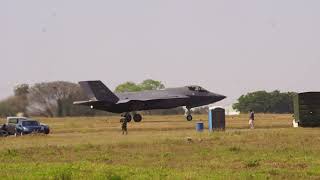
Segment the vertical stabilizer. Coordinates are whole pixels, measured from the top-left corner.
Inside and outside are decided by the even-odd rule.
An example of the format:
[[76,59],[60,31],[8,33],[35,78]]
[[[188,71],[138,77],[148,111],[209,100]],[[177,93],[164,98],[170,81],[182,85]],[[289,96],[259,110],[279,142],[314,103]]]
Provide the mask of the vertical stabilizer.
[[87,95],[90,100],[106,101],[106,102],[115,103],[119,101],[119,98],[108,88],[100,81],[81,81],[79,83],[81,87]]

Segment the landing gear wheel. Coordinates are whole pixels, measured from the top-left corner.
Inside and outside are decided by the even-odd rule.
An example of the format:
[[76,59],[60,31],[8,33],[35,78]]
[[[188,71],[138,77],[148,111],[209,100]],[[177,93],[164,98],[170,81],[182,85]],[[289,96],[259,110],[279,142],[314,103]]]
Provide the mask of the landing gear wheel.
[[187,115],[186,119],[188,120],[186,121],[192,121],[193,119],[192,115]]
[[133,119],[135,122],[141,122],[142,120],[142,116],[139,114],[134,114]]
[[192,121],[193,119],[192,115],[191,114],[191,108],[187,106],[186,109],[187,107],[187,115],[186,113],[187,116],[186,117],[187,121]]
[[128,112],[125,116],[127,122],[131,122],[132,118],[132,117]]

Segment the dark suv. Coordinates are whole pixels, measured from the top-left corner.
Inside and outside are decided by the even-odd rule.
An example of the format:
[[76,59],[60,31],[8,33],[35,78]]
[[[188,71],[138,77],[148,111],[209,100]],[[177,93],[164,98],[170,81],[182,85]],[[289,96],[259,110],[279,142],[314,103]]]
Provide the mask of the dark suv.
[[17,133],[21,135],[33,133],[38,133],[49,134],[50,132],[49,126],[41,124],[37,121],[33,120],[21,120],[23,121],[18,121],[20,122],[16,125],[16,129]]
[[30,119],[22,117],[8,117],[7,119],[7,123],[4,125],[6,129],[7,132],[11,135],[21,135],[33,133],[41,133],[48,134],[50,133],[50,129],[48,125],[42,124],[35,120]]

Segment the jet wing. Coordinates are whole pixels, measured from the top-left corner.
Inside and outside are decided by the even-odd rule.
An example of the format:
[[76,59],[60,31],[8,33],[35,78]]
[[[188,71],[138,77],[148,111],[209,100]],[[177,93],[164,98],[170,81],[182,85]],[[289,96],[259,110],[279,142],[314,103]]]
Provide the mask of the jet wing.
[[125,99],[121,99],[121,100],[116,103],[118,104],[122,104],[127,103],[133,101],[138,101],[142,102],[149,101],[160,100],[177,99],[184,99],[189,98],[188,96],[180,95],[169,95],[165,96],[159,97],[150,98],[152,97],[147,98],[143,97],[137,97]]
[[103,105],[106,103],[102,101],[96,101],[90,100],[88,101],[77,101],[72,104],[76,105],[89,106],[89,107],[92,106],[98,106]]

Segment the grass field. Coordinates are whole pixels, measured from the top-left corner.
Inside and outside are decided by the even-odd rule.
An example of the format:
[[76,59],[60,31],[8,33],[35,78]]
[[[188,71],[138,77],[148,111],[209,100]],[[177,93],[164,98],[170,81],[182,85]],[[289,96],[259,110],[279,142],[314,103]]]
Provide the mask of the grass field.
[[[145,116],[143,123],[129,123],[129,136],[121,136],[119,117],[106,117],[56,118],[52,119],[42,118],[37,118],[51,126],[52,132],[49,136],[35,135],[19,137],[0,138],[0,179],[320,179],[320,129],[314,128],[291,128],[291,115],[257,115],[256,130],[248,130],[247,115],[236,117],[227,117],[227,128],[226,132],[209,133],[206,131],[202,133],[195,132],[195,125],[196,121],[188,122],[181,116]],[[195,119],[202,119],[206,121],[206,116],[196,116]],[[192,138],[192,142],[187,141],[188,136]]]

